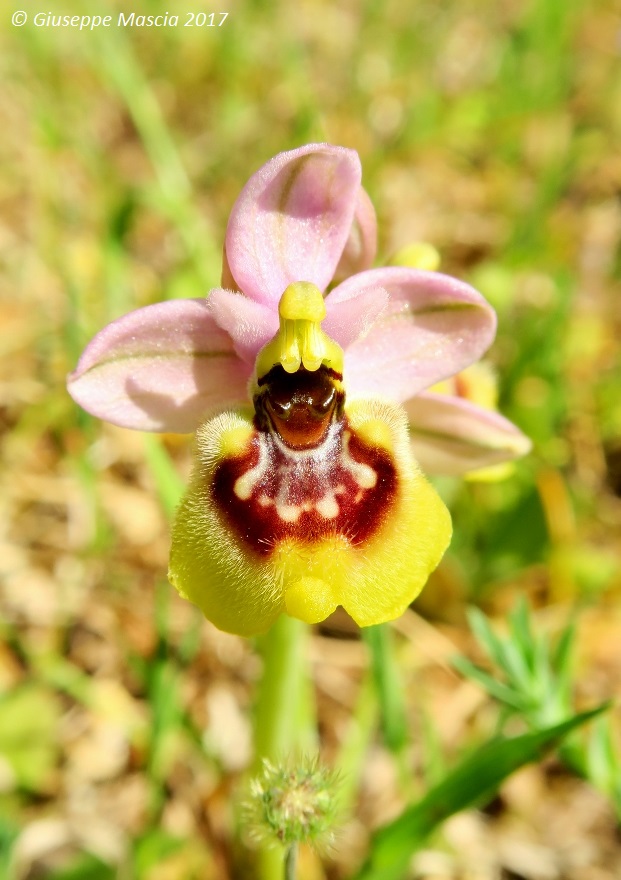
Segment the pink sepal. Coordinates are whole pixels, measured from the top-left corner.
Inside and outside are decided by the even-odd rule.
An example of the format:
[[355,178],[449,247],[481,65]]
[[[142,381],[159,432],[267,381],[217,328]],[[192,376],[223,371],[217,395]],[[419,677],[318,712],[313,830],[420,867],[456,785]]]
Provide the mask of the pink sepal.
[[349,393],[361,396],[380,394],[401,402],[441,380],[458,372],[481,357],[493,340],[496,327],[496,314],[483,297],[472,287],[451,277],[439,273],[400,267],[389,267],[366,271],[345,281],[336,289],[343,298],[353,289],[360,294],[366,289],[384,288],[390,298],[387,308],[365,337],[353,343],[346,352],[345,366]]
[[250,298],[275,309],[282,294],[289,284],[296,281],[309,281],[324,291],[333,277],[350,232],[356,207],[361,177],[360,161],[355,151],[326,144],[314,144],[277,155],[252,176],[242,191],[231,212],[226,233],[226,253],[231,273],[238,286]]
[[250,367],[237,358],[230,336],[216,324],[204,299],[184,299],[164,302],[138,309],[114,321],[97,334],[84,351],[76,369],[68,378],[68,389],[75,401],[94,416],[121,426],[140,430],[184,433],[193,431],[213,410],[242,405],[246,400]]
[[509,461],[524,455],[531,450],[531,441],[511,422],[496,412],[484,409],[464,399],[435,393],[425,392],[404,402],[410,425],[412,447],[414,455],[425,472],[438,474],[461,475],[471,471]]
[[358,194],[354,218],[348,239],[334,275],[334,280],[339,281],[357,273],[363,272],[372,266],[377,252],[377,222],[375,210],[370,198],[365,190],[361,187]]

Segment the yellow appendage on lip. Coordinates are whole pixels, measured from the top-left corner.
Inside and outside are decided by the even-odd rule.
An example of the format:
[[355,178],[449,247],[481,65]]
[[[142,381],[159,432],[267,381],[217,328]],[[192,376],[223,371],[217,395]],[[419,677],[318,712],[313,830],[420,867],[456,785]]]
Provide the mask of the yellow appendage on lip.
[[368,443],[373,446],[392,452],[393,448],[393,441],[390,428],[385,421],[377,419],[371,419],[361,424],[357,433]]
[[253,429],[251,425],[247,423],[229,429],[223,432],[220,438],[219,447],[220,456],[224,458],[241,456],[244,453],[253,434]]
[[338,600],[333,596],[329,586],[325,581],[317,578],[305,576],[289,587],[285,593],[285,606],[288,614],[307,623],[318,623],[326,619],[338,606]]

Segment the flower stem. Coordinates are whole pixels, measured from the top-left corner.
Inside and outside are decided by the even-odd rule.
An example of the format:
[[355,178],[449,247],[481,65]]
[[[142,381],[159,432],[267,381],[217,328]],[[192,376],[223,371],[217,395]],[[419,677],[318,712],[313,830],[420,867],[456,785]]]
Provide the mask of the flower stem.
[[284,880],[295,880],[296,876],[297,854],[298,849],[297,844],[293,844],[289,848],[286,853],[284,867]]
[[255,712],[255,766],[260,769],[262,759],[275,760],[288,757],[300,747],[299,724],[302,713],[299,696],[306,693],[306,648],[307,624],[283,614],[279,618],[268,633],[261,639],[260,646],[264,667]]
[[[306,647],[308,627],[303,622],[282,614],[268,633],[260,640],[259,647],[264,666],[255,711],[255,772],[259,771],[264,758],[276,763],[293,755],[304,747],[304,732],[301,728],[308,715],[308,710],[304,711],[300,701],[309,695],[306,683]],[[285,878],[294,877],[295,865],[295,855],[266,845],[262,845],[257,855],[257,880],[281,880],[283,873],[283,857],[285,860]]]

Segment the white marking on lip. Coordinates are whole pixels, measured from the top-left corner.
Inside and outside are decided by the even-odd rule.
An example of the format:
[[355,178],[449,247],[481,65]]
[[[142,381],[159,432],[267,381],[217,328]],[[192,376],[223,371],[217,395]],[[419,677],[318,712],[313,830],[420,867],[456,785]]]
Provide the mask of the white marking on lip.
[[302,512],[302,507],[295,505],[283,505],[276,503],[276,510],[278,515],[284,522],[293,523],[298,520]]
[[371,489],[377,484],[377,473],[373,468],[366,464],[355,461],[351,456],[349,452],[349,441],[352,434],[348,431],[343,431],[343,453],[342,458],[343,464],[352,475],[358,486],[362,489]]
[[248,471],[236,479],[233,489],[235,494],[240,500],[245,501],[250,498],[255,487],[265,474],[268,464],[268,457],[264,439],[259,444],[259,460],[255,466]]
[[317,502],[315,506],[318,513],[326,519],[332,519],[339,515],[339,506],[335,498],[333,493],[328,493]]

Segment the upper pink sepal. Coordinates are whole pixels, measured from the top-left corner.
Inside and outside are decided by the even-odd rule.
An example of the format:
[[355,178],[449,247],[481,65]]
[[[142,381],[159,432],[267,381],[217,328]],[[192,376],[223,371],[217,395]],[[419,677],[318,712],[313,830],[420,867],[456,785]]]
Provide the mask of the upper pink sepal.
[[223,247],[221,276],[220,287],[226,290],[236,292],[240,292],[229,266],[226,250],[226,246],[224,243]]
[[358,193],[353,223],[344,249],[335,272],[333,280],[339,281],[357,273],[367,270],[373,265],[377,251],[377,222],[375,210],[370,198],[366,191],[361,187]]
[[344,281],[337,289],[342,297],[351,290],[360,291],[381,287],[388,292],[389,302],[385,311],[366,336],[351,345],[345,353],[345,368],[348,393],[359,396],[380,395],[401,402],[441,380],[458,372],[478,359],[493,341],[496,327],[496,317],[492,308],[474,288],[449,276],[434,272],[401,267],[386,267],[367,271]]
[[95,336],[83,353],[76,369],[68,378],[68,389],[75,401],[93,415],[117,425],[140,430],[184,433],[194,431],[212,410],[243,404],[247,398],[247,384],[251,369],[237,357],[230,336],[217,325],[204,299],[180,299],[155,304],[134,311],[111,323]]
[[488,467],[512,460],[528,453],[532,445],[530,440],[511,422],[496,412],[484,409],[464,399],[430,392],[425,392],[403,403],[410,423],[411,441],[414,455],[425,472],[438,474],[461,475],[477,469]]
[[232,338],[237,355],[252,367],[260,349],[274,337],[279,327],[278,312],[239,293],[228,290],[215,289],[210,292],[208,300],[208,308],[216,322]]
[[326,144],[313,144],[295,150],[278,154],[251,177],[235,203],[228,222],[226,237],[226,254],[231,273],[238,286],[249,298],[275,308],[287,285],[297,281],[310,281],[323,291],[332,279],[348,239],[356,209],[361,178],[360,162],[356,151]]

